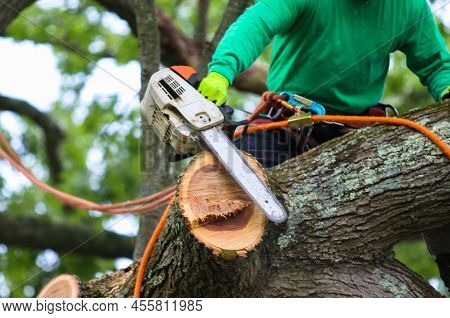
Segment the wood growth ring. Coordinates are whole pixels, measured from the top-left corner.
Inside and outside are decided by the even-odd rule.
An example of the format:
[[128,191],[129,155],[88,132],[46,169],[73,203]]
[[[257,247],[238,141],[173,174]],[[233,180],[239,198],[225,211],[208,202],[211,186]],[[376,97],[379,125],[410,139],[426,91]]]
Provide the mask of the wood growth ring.
[[58,276],[54,278],[47,284],[44,287],[38,295],[37,298],[79,298],[79,283],[77,278],[72,275],[64,274]]
[[[191,162],[181,178],[178,187],[178,205],[190,228],[191,232],[195,238],[216,253],[227,259],[233,259],[238,256],[243,256],[259,244],[263,236],[267,218],[240,187],[219,162],[210,152],[204,152],[199,155]],[[249,155],[244,154],[248,162],[263,180],[268,182],[259,163]]]

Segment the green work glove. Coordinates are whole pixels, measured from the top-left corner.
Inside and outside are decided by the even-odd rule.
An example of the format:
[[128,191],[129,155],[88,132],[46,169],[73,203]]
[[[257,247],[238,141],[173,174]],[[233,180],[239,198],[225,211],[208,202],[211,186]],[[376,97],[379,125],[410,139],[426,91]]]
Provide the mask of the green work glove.
[[447,90],[443,90],[445,91],[441,93],[441,100],[443,100],[450,99],[450,86],[445,89]]
[[220,74],[215,72],[210,72],[201,82],[198,90],[204,97],[213,102],[218,106],[222,105],[226,102],[227,98],[227,90],[230,84],[226,78]]

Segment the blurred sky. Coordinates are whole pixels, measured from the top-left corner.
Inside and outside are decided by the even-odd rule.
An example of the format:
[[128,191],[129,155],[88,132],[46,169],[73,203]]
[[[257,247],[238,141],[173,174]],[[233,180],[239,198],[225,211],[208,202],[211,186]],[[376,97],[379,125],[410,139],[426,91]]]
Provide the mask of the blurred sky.
[[[65,97],[60,96],[60,90],[62,79],[56,66],[56,59],[49,45],[36,45],[29,41],[25,41],[18,43],[6,38],[0,38],[0,94],[25,100],[42,111],[49,111],[55,101]],[[123,66],[119,66],[111,59],[102,59],[82,90],[80,108],[74,113],[74,120],[82,119],[87,107],[93,100],[115,95],[119,97],[120,108],[127,109],[139,106],[137,95],[140,86],[140,70],[137,62],[133,62]],[[6,183],[3,190],[3,194],[10,194],[19,190],[24,186],[30,186],[30,183],[17,173],[6,163],[0,161],[0,177],[5,179]],[[8,112],[0,112],[0,127],[11,133],[13,137],[12,143],[13,147],[21,147],[20,137],[26,129],[17,116]],[[137,224],[134,218],[126,218],[122,220],[114,218],[104,226],[123,234],[134,235],[137,230]],[[437,0],[432,7],[433,12],[441,18],[446,26],[450,28],[450,0]],[[129,32],[128,25],[113,14],[107,14],[102,21],[105,26],[118,33]],[[40,0],[37,5],[47,8],[62,6],[65,2],[69,7],[77,6],[78,0]],[[87,159],[87,167],[94,168],[101,159],[101,151],[97,150]],[[129,260],[121,260],[117,266],[122,268],[128,264]],[[36,171],[39,178],[46,175]],[[118,81],[115,77],[120,78],[126,85]],[[0,202],[0,213],[3,206]]]

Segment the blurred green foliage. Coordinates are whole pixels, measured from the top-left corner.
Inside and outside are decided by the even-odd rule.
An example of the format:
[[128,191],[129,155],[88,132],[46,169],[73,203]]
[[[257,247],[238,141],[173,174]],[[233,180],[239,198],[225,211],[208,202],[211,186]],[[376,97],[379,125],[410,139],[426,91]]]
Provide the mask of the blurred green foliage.
[[399,243],[394,247],[394,251],[397,259],[402,262],[409,265],[409,267],[422,276],[425,280],[429,280],[439,275],[439,272],[437,266],[434,261],[434,259],[429,253],[427,249],[426,245],[424,241],[421,237],[419,237]]
[[427,281],[434,281],[435,288],[444,295],[450,296],[443,283],[439,278],[439,271],[433,257],[429,254],[425,241],[419,236],[408,240],[406,240],[397,244],[394,248],[395,257],[410,268],[417,273]]
[[[139,196],[142,179],[139,168],[139,144],[140,118],[137,101],[133,101],[128,107],[128,111],[119,110],[117,96],[99,99],[87,105],[79,99],[85,83],[101,59],[111,58],[118,66],[138,60],[137,42],[124,24],[93,1],[82,0],[78,1],[64,1],[64,6],[54,7],[42,6],[39,2],[29,8],[8,27],[7,36],[18,42],[25,41],[48,45],[52,48],[58,62],[58,69],[63,78],[60,100],[54,103],[49,113],[67,134],[61,150],[64,167],[62,182],[56,186],[62,190],[98,202],[118,202]],[[32,296],[54,275],[64,272],[74,273],[84,280],[115,269],[113,261],[80,256],[75,254],[65,256],[52,265],[55,255],[50,251],[38,251],[9,247],[0,244],[0,296]],[[28,186],[16,192],[0,191],[0,213],[36,215],[51,220],[87,224],[101,231],[106,221],[110,218],[68,208],[36,188]],[[385,101],[397,105],[404,111],[413,106],[425,105],[432,102],[430,96],[414,75],[406,69],[404,56],[399,52],[392,56],[392,67],[386,87]],[[26,129],[21,139],[19,154],[26,157],[28,165],[47,181],[48,169],[46,165],[42,132],[32,122],[21,120]],[[398,258],[428,280],[439,275],[422,241],[414,240],[400,243],[394,248]],[[196,0],[158,0],[157,2],[185,33],[193,37],[197,17]],[[211,0],[207,38],[211,38],[220,21],[227,3],[227,0]],[[250,108],[257,102],[257,96],[231,91],[230,104]],[[86,162],[86,158],[94,152],[102,159],[91,168]],[[257,62],[268,65],[270,58],[270,47]],[[0,178],[0,190],[4,190],[4,183]],[[81,118],[76,112],[83,109]],[[450,36],[444,32],[447,42]]]

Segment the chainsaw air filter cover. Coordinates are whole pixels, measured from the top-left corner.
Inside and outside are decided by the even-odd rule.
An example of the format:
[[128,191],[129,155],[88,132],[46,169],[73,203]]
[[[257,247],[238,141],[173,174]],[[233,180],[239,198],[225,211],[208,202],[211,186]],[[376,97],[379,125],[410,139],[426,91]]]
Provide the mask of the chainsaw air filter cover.
[[151,78],[141,104],[141,111],[144,117],[158,137],[163,142],[170,145],[177,154],[195,153],[200,151],[198,132],[213,127],[222,123],[224,119],[222,114],[216,105],[207,100],[193,87],[176,73],[170,69],[164,69],[154,74]]

